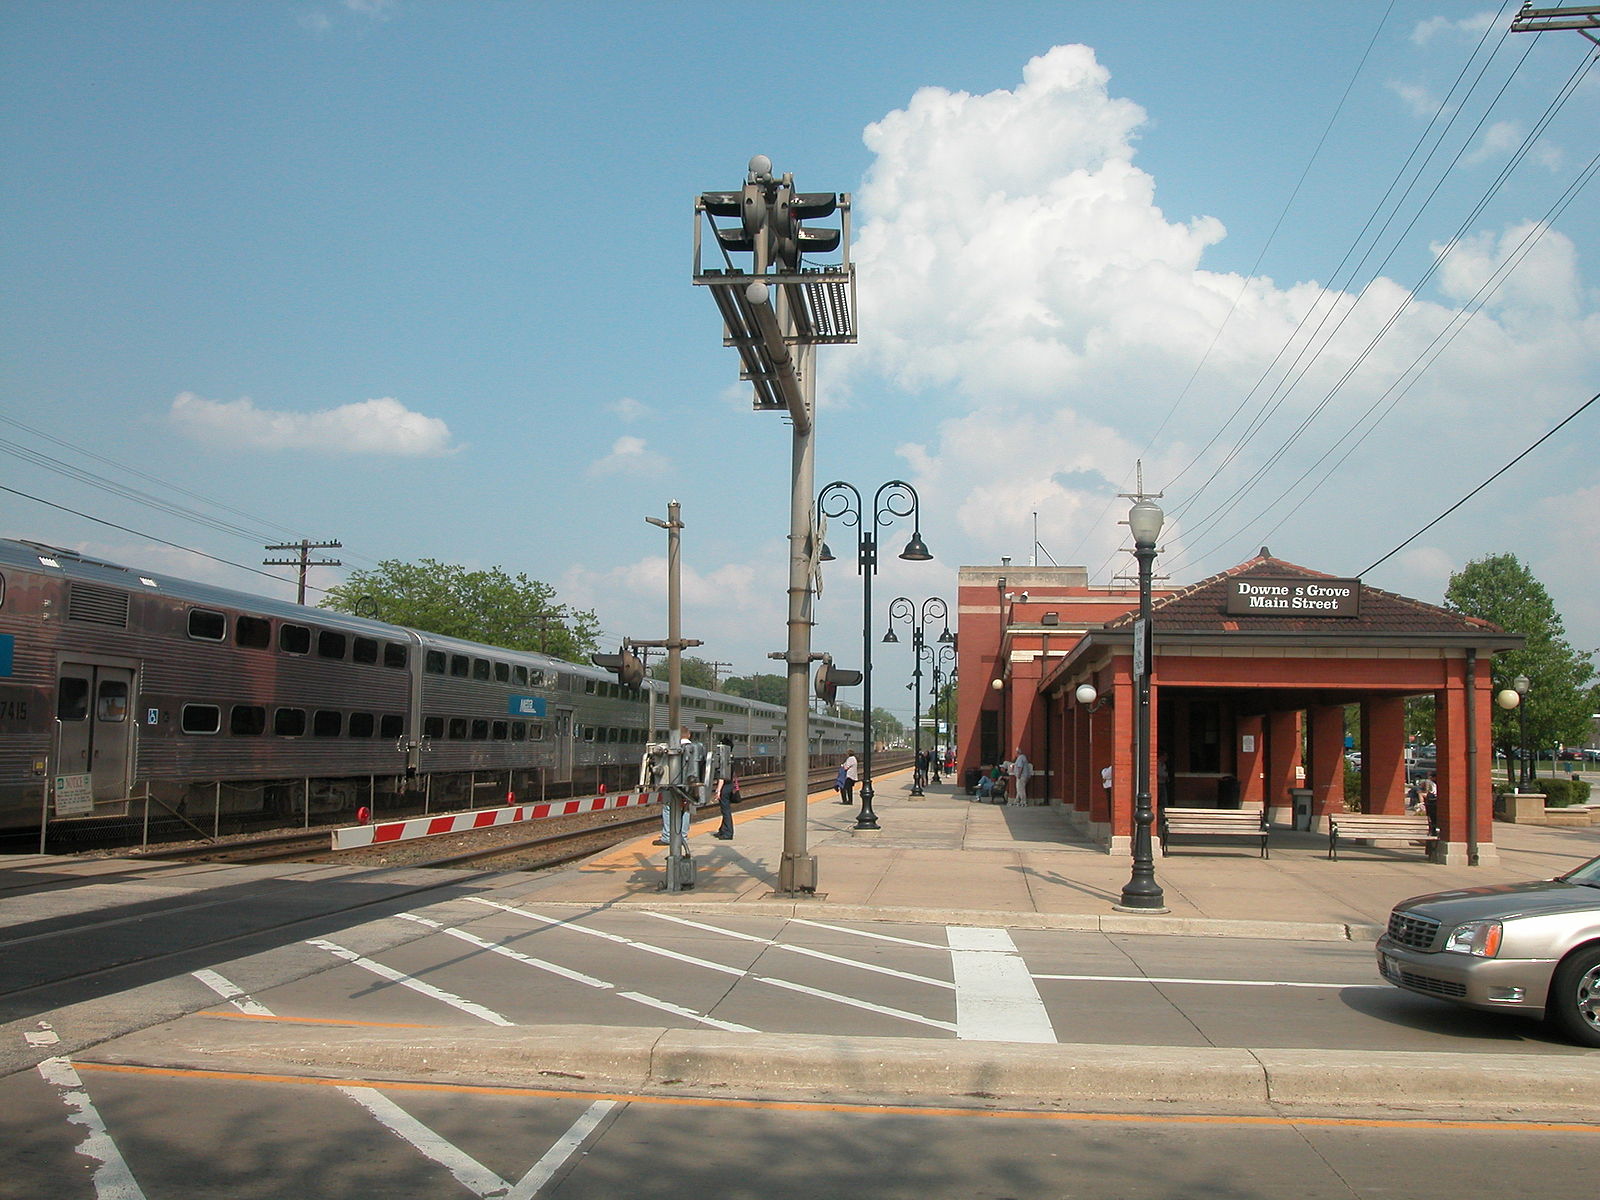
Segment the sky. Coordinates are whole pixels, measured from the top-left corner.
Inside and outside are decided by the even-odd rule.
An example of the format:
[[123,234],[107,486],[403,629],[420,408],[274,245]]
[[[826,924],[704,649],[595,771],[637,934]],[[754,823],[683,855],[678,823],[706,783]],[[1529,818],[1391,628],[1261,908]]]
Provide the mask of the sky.
[[[781,415],[755,412],[709,293],[692,285],[695,196],[740,187],[750,157],[763,153],[802,190],[851,193],[859,342],[819,349],[816,482],[913,483],[932,563],[898,561],[906,520],[884,530],[874,625],[895,597],[954,599],[961,565],[1082,565],[1097,584],[1132,573],[1125,512],[1139,477],[1168,513],[1155,571],[1174,586],[1196,582],[1259,552],[1435,603],[1468,561],[1511,551],[1546,585],[1577,648],[1600,647],[1598,403],[1508,467],[1600,391],[1600,186],[1594,183],[1600,63],[1578,32],[1508,33],[1517,5],[1433,2],[799,3],[778,11],[681,3],[469,3],[464,0],[256,0],[199,4],[8,0],[0,20],[0,531],[150,569],[292,598],[292,573],[261,565],[268,544],[340,540],[342,567],[313,570],[314,587],[393,558],[501,568],[552,584],[561,602],[596,612],[607,639],[665,637],[666,504],[682,503],[684,631],[726,675],[776,671],[785,636],[790,430]],[[826,571],[813,646],[860,665],[861,587],[848,551]],[[910,638],[875,651],[875,703],[910,718]]]

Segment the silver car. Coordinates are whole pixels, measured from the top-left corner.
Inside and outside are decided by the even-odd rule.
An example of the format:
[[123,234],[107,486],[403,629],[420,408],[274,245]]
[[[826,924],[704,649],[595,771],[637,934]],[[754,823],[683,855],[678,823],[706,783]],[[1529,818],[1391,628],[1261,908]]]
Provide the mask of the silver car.
[[1552,880],[1462,889],[1418,896],[1400,902],[1391,913],[1387,930],[1376,944],[1379,971],[1386,980],[1406,990],[1487,1011],[1508,1011],[1548,1019],[1573,1041],[1600,1048],[1600,857]]

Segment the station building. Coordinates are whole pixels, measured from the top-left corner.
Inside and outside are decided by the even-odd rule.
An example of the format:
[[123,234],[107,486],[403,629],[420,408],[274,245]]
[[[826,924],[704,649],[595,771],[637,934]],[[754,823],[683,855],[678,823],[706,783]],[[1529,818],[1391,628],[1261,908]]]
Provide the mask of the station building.
[[[1326,832],[1328,814],[1344,811],[1346,706],[1359,710],[1362,806],[1369,813],[1402,813],[1406,802],[1405,701],[1412,696],[1433,696],[1436,706],[1438,861],[1489,865],[1497,860],[1492,831],[1492,658],[1524,640],[1480,619],[1273,558],[1265,547],[1257,557],[1188,587],[1153,589],[1149,780],[1155,806],[1264,808],[1273,825]],[[995,567],[964,567],[959,574],[957,779],[1024,751],[1035,771],[1028,798],[1060,805],[1090,839],[1116,854],[1130,852],[1135,798],[1133,762],[1137,693],[1132,667],[1137,588],[1092,586],[1081,567]],[[1076,698],[1083,683],[1095,690],[1091,704]]]

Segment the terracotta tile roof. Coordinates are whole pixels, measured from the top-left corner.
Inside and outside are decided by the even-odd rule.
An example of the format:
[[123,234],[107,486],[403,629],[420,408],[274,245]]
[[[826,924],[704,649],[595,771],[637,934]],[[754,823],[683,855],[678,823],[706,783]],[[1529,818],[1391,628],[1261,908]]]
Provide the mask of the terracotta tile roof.
[[[1339,578],[1273,557],[1263,548],[1262,554],[1154,602],[1152,609],[1158,631],[1336,634],[1493,634],[1502,632],[1499,627],[1487,621],[1451,612],[1441,607],[1362,584],[1359,617],[1303,616],[1268,614],[1230,614],[1226,612],[1227,580],[1244,577],[1330,579]],[[1107,630],[1131,625],[1138,614],[1133,611],[1107,624]]]

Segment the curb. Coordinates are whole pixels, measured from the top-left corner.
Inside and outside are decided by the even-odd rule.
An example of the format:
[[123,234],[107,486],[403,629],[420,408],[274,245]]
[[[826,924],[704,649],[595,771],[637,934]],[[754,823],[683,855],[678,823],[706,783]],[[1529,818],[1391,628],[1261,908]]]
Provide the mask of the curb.
[[729,1033],[708,1030],[578,1025],[440,1031],[279,1026],[251,1030],[251,1040],[219,1047],[190,1018],[101,1047],[91,1060],[103,1064],[312,1078],[539,1089],[597,1088],[674,1093],[709,1091],[722,1095],[866,1096],[944,1100],[965,1098],[1027,1103],[1224,1105],[1281,1108],[1477,1109],[1600,1113],[1594,1060],[1588,1057],[996,1043],[901,1038]]

